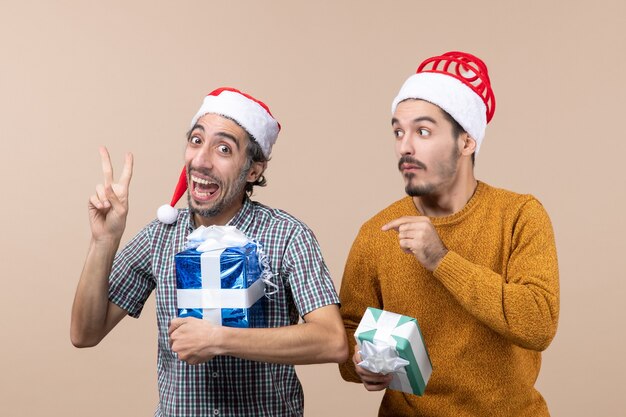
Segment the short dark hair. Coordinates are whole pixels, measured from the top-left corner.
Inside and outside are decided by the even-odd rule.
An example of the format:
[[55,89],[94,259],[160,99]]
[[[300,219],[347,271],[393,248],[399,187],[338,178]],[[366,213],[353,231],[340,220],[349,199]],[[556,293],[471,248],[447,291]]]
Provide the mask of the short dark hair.
[[[441,108],[438,109],[440,109],[442,114],[447,121],[452,125],[452,134],[454,139],[457,139],[461,134],[466,133],[467,133],[465,129],[447,112]],[[473,165],[475,162],[475,153],[476,152],[472,153],[471,158]]]
[[[219,114],[223,117],[232,121],[240,127],[245,133],[248,140],[248,144],[246,150],[247,161],[244,167],[244,171],[248,171],[254,162],[259,162],[263,163],[269,160],[264,154],[262,148],[253,136],[236,120],[231,117]],[[266,177],[262,174],[253,182],[246,182],[245,191],[248,196],[252,195],[254,186],[264,187],[267,183]]]
[[[247,132],[249,141],[246,149],[247,159],[246,166],[246,170],[251,167],[252,163],[259,162],[263,163],[268,161],[270,159],[265,156],[261,147],[255,139]],[[250,196],[253,192],[253,187],[256,186],[264,187],[267,183],[266,177],[262,174],[253,182],[247,182],[245,188],[246,193]]]

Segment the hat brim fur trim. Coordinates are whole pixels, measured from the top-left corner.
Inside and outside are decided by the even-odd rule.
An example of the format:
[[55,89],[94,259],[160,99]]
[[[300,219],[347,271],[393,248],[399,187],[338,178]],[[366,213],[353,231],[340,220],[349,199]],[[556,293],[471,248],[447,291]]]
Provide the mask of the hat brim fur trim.
[[436,105],[445,111],[460,124],[463,128],[476,142],[476,154],[484,138],[487,122],[486,117],[486,107],[481,97],[462,82],[454,77],[440,73],[432,73],[425,72],[415,74],[407,79],[392,103],[392,116],[399,103],[408,99],[421,99]]

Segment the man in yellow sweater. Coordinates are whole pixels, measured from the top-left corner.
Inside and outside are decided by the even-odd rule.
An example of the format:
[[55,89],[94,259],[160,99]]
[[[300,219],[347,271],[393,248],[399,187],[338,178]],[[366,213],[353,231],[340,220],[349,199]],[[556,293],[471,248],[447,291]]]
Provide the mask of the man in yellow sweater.
[[[340,292],[342,316],[350,341],[367,306],[417,318],[432,362],[433,371],[423,397],[388,389],[383,398],[378,416],[549,416],[546,402],[534,386],[541,364],[541,351],[545,350],[555,335],[559,312],[559,287],[556,251],[551,223],[545,210],[536,198],[492,187],[474,177],[474,156],[479,150],[487,126],[496,108],[486,66],[475,56],[460,52],[451,52],[425,60],[416,73],[405,82],[392,105],[392,126],[399,169],[404,179],[407,196],[384,209],[363,225],[352,247],[346,265]],[[362,356],[351,346],[351,360],[339,367],[344,380],[362,383],[368,391],[386,390],[392,376],[372,373],[358,366]]]

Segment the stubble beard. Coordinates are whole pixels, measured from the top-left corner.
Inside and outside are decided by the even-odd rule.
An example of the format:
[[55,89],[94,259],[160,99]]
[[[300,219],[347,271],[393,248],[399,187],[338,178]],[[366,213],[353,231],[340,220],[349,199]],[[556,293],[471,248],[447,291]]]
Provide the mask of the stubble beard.
[[[187,194],[188,200],[188,206],[190,214],[196,214],[202,217],[210,218],[219,215],[227,208],[233,205],[240,196],[242,190],[244,190],[247,182],[246,178],[251,165],[251,161],[247,161],[246,165],[242,169],[238,177],[232,185],[230,189],[226,194],[221,196],[219,200],[214,203],[213,206],[205,209],[201,209],[194,207],[194,202],[191,193],[190,189]],[[223,190],[222,186],[223,184],[221,180],[212,177],[212,180],[218,184],[221,190]]]
[[[444,182],[455,177],[457,170],[457,163],[460,157],[460,151],[455,147],[453,147],[450,157],[447,161],[437,164],[436,169],[438,176],[443,180],[440,182]],[[406,173],[404,176],[406,181],[405,192],[411,197],[420,197],[432,195],[436,190],[436,184],[432,183],[417,185],[412,184],[411,180],[417,176],[413,173]],[[398,166],[405,162],[412,163],[421,167],[425,171],[429,170],[427,166],[421,162],[409,156],[403,156],[400,160]]]
[[419,197],[431,194],[435,188],[433,184],[415,185],[412,184],[411,181],[416,175],[412,173],[408,173],[404,175],[407,182],[405,189],[406,194],[412,197]]

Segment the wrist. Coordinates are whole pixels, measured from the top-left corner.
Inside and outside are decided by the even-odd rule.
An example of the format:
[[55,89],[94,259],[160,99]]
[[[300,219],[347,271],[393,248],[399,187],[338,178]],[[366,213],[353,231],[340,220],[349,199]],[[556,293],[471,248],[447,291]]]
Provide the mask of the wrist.
[[208,342],[213,346],[215,351],[217,355],[223,355],[236,356],[237,350],[231,345],[237,340],[237,336],[233,334],[236,328],[227,327],[223,326],[215,326],[209,336],[212,340]]
[[441,263],[449,251],[447,248],[443,247],[441,251],[435,256],[433,260],[427,268],[428,269],[432,272],[434,272],[438,267]]
[[111,250],[116,251],[121,241],[121,237],[113,236],[103,236],[99,237],[92,237],[90,244],[90,248],[97,250],[106,250],[104,251]]

